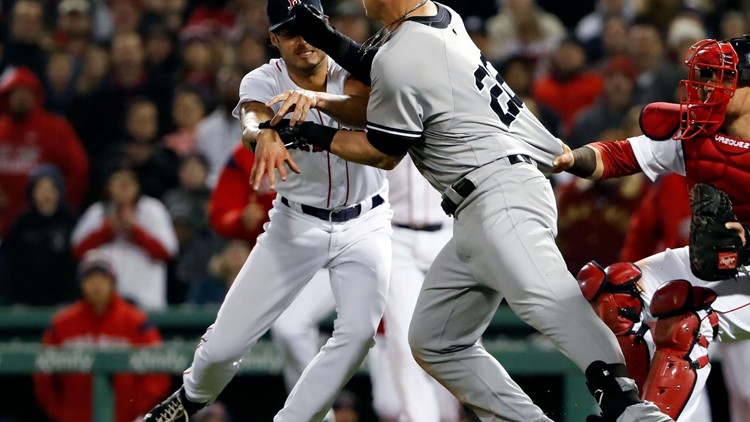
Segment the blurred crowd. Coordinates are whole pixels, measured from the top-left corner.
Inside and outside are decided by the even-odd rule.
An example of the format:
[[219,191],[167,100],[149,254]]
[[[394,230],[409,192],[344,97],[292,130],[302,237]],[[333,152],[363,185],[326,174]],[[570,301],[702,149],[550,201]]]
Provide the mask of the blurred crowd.
[[[265,0],[20,0],[0,2],[0,189],[0,305],[52,306],[71,303],[81,296],[79,261],[93,249],[109,252],[118,294],[144,311],[156,311],[180,303],[220,303],[264,222],[266,209],[254,203],[234,215],[232,221],[209,221],[210,196],[240,140],[240,124],[231,114],[237,102],[241,77],[276,55],[268,40]],[[464,17],[465,25],[488,60],[549,130],[574,148],[596,140],[621,139],[639,134],[638,115],[643,104],[656,101],[679,102],[679,81],[686,75],[682,60],[689,46],[699,39],[734,37],[750,31],[750,0],[580,0],[568,3],[551,0],[445,0]],[[573,274],[592,258],[604,265],[623,259],[636,260],[667,246],[678,246],[688,239],[687,189],[679,178],[651,183],[639,176],[599,182],[556,176],[553,181],[559,202],[559,244]],[[322,2],[334,27],[362,43],[378,28],[367,19],[360,0],[331,0]],[[249,193],[223,199],[248,203]],[[251,236],[232,232],[231,224],[246,230]],[[655,211],[670,207],[668,217]]]

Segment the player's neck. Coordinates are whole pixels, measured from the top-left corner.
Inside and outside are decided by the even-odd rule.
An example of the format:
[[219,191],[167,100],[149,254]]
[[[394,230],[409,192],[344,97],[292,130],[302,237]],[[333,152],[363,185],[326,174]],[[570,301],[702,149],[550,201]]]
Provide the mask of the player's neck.
[[303,89],[314,91],[325,91],[327,81],[328,57],[319,64],[319,65],[312,69],[300,69],[287,66],[287,72],[294,83],[298,86]]
[[437,6],[432,1],[426,0],[420,0],[416,2],[412,1],[403,2],[390,13],[382,18],[383,23],[392,31],[402,23],[402,22],[410,17],[419,16],[426,16],[435,15],[437,12]]
[[726,135],[739,139],[746,140],[750,140],[750,114],[745,114],[735,117],[727,116],[725,123],[723,126]]

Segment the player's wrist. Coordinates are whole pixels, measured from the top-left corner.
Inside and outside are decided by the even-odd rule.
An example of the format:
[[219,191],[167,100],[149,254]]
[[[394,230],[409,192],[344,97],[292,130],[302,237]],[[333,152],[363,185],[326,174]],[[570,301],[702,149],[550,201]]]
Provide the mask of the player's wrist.
[[573,158],[573,164],[566,171],[579,177],[586,178],[590,178],[595,172],[597,168],[596,152],[592,149],[584,146],[571,151]]

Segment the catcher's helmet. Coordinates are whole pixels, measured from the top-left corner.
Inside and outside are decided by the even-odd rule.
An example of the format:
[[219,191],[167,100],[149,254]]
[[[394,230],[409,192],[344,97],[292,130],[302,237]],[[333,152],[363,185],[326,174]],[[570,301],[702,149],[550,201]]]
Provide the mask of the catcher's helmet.
[[750,81],[750,34],[745,34],[745,35],[727,40],[730,43],[737,55],[737,61],[738,81]]
[[[738,78],[738,68],[739,58],[732,42],[709,39],[705,39],[695,43],[687,52],[684,62],[688,69],[688,78],[680,82],[680,106],[682,118],[680,129],[676,138],[681,139],[689,139],[699,135],[710,135],[720,128],[724,121],[727,106],[736,89]],[[746,47],[745,63],[749,65],[747,53],[750,53],[750,45],[746,39],[742,44]]]

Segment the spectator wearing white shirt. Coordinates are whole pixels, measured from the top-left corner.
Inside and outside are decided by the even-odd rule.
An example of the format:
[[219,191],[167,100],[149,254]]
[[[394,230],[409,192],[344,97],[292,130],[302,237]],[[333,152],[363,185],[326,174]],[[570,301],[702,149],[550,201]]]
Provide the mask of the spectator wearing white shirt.
[[217,72],[216,91],[217,108],[198,125],[196,137],[196,149],[208,159],[209,167],[208,186],[213,188],[216,184],[222,167],[230,156],[234,147],[240,140],[242,134],[240,125],[232,115],[232,111],[239,100],[239,85],[244,74],[237,66],[225,66]]
[[169,214],[165,206],[158,199],[140,195],[139,181],[131,168],[121,167],[114,170],[108,179],[106,199],[95,203],[88,208],[79,221],[72,234],[73,253],[78,260],[90,249],[99,248],[113,256],[113,265],[118,276],[118,289],[120,294],[145,310],[161,310],[167,306],[167,264],[177,253],[178,245]]

